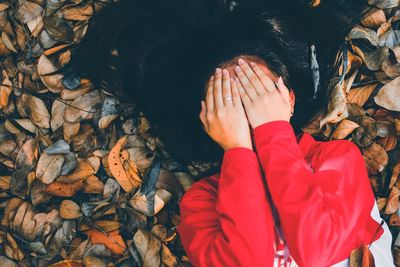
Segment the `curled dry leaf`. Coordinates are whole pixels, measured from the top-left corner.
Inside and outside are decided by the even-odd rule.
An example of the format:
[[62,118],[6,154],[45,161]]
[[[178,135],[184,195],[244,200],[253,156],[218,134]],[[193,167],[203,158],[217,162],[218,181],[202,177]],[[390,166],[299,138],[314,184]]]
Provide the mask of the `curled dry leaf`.
[[345,82],[337,79],[332,79],[328,90],[332,90],[330,96],[330,100],[328,106],[328,112],[320,121],[319,130],[327,123],[335,123],[340,121],[348,117],[348,113],[346,96],[344,91],[345,89]]
[[118,182],[120,184],[124,191],[129,192],[133,189],[138,187],[142,182],[142,180],[138,174],[138,170],[136,165],[133,161],[129,159],[129,153],[123,148],[126,143],[128,136],[123,136],[125,137],[120,138],[116,144],[110,152],[108,158],[108,162],[110,170],[113,176]]

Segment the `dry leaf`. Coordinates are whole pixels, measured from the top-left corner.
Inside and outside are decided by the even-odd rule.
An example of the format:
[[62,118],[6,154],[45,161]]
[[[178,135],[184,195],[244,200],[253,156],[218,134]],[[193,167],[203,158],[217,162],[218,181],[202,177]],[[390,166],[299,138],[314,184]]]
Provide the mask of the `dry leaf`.
[[108,157],[108,161],[110,170],[113,176],[118,182],[121,186],[126,192],[130,192],[132,189],[136,188],[140,185],[142,181],[137,172],[138,172],[137,168],[134,162],[129,159],[129,153],[122,148],[126,143],[128,136],[125,136],[119,139],[117,143],[111,151]]
[[351,89],[347,95],[347,102],[349,103],[353,103],[358,105],[361,107],[365,104],[370,96],[374,90],[376,88],[377,84],[370,84],[362,87],[356,88]]
[[353,130],[361,126],[352,121],[345,119],[341,121],[336,128],[331,137],[333,139],[343,139],[348,135],[353,132]]
[[60,205],[59,213],[61,218],[66,219],[75,219],[80,217],[83,215],[80,209],[79,205],[74,202],[70,200],[63,200]]
[[29,104],[29,110],[31,117],[33,121],[38,127],[45,128],[50,128],[50,115],[44,102],[44,101],[39,98],[34,96],[30,96],[29,99],[28,106]]
[[88,163],[84,161],[80,161],[77,166],[73,172],[67,175],[63,175],[58,177],[57,180],[58,182],[71,183],[78,181],[82,181],[88,177],[94,174],[94,170],[93,169]]
[[70,197],[74,196],[77,192],[83,188],[83,182],[82,180],[78,180],[78,181],[70,183],[67,183],[56,181],[48,185],[44,191],[45,192],[52,195],[62,197]]
[[388,163],[388,156],[386,152],[383,148],[383,147],[378,144],[374,142],[368,147],[363,150],[363,156],[365,160],[367,165],[368,171],[371,174],[378,174],[376,173],[381,172],[384,170]]
[[393,186],[390,192],[390,193],[385,210],[384,214],[391,214],[395,212],[399,207],[400,202],[399,201],[400,191],[397,186]]
[[64,159],[64,155],[62,154],[48,155],[47,153],[43,152],[40,157],[38,163],[36,170],[36,178],[38,179],[45,184],[49,184],[55,181],[55,179],[60,175],[62,164],[63,166]]
[[375,102],[379,105],[387,109],[395,111],[400,111],[400,101],[397,100],[400,99],[400,93],[398,89],[400,86],[400,77],[398,77],[381,88],[378,93],[374,98]]
[[84,233],[86,233],[93,244],[104,244],[113,254],[117,254],[118,255],[123,254],[126,248],[126,245],[124,241],[119,233],[119,231],[117,230],[112,231],[105,234],[100,231],[93,229],[88,230]]
[[61,74],[54,74],[57,70],[53,63],[49,60],[47,56],[43,54],[39,58],[37,66],[37,70],[41,80],[51,92],[55,93],[59,93],[63,88],[62,83],[63,75]]

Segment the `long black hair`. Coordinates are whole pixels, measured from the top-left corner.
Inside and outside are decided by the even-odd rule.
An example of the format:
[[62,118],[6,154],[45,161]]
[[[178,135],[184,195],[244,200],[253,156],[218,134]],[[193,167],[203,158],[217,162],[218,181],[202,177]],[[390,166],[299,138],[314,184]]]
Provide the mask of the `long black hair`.
[[158,135],[169,153],[180,162],[203,161],[208,162],[220,160],[223,151],[203,131],[198,115],[200,111],[200,102],[204,94],[204,85],[216,66],[237,56],[245,54],[258,56],[263,59],[274,73],[283,77],[286,84],[295,90],[296,98],[296,108],[292,123],[296,132],[325,102],[324,90],[320,90],[314,99],[314,86],[310,65],[310,46],[315,45],[321,76],[320,88],[324,88],[324,82],[329,75],[329,66],[347,30],[361,15],[366,8],[366,1],[356,0],[339,1],[329,0],[314,1],[254,0],[121,0],[105,8],[90,20],[87,34],[80,44],[74,48],[69,66],[102,87],[124,97],[125,100],[134,102],[155,127]]

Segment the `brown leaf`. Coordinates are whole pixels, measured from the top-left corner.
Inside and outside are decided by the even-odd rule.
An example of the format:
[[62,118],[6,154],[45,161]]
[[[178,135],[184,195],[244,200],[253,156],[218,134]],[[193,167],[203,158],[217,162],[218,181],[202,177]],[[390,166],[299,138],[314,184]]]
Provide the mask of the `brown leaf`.
[[104,185],[95,175],[91,175],[85,179],[84,182],[83,192],[88,193],[99,194],[103,192]]
[[75,219],[80,217],[83,215],[80,209],[79,205],[74,202],[70,200],[63,200],[60,205],[59,211],[60,215],[63,219]]
[[92,119],[96,110],[100,110],[101,104],[100,106],[101,98],[99,90],[94,90],[81,96],[76,99],[66,108],[65,115],[65,120],[69,122],[78,122],[84,120]]
[[379,27],[382,24],[386,22],[386,17],[384,11],[380,9],[376,9],[370,12],[365,15],[361,22],[362,23],[364,27],[371,28]]
[[328,109],[327,107],[328,112],[320,121],[319,129],[321,129],[324,124],[328,123],[335,123],[340,121],[348,117],[347,103],[346,96],[344,91],[345,87],[345,81],[341,82],[337,79],[333,79],[330,84],[329,89],[331,93],[329,98]]
[[111,151],[108,157],[108,161],[110,170],[113,176],[118,182],[124,190],[124,191],[129,192],[133,189],[138,187],[142,182],[142,181],[138,174],[137,166],[133,161],[129,159],[129,154],[123,147],[126,143],[128,136],[123,136],[125,137],[120,138],[117,143]]
[[56,181],[48,185],[44,191],[45,192],[52,195],[62,197],[70,197],[74,196],[77,192],[83,188],[83,182],[82,180],[78,180],[78,181],[70,183],[67,183]]
[[384,170],[388,163],[388,156],[386,152],[383,148],[383,147],[378,144],[374,142],[371,145],[363,150],[363,156],[365,160],[367,165],[368,171],[371,174],[378,174],[376,173],[381,172]]
[[374,90],[376,88],[377,84],[369,84],[367,85],[362,87],[356,88],[351,89],[347,95],[347,99],[348,103],[354,103],[362,107],[366,102]]
[[93,229],[88,230],[84,233],[86,233],[93,244],[103,244],[114,254],[120,255],[123,254],[126,249],[126,245],[118,230],[111,231],[106,234],[105,234],[100,231]]
[[135,234],[133,238],[134,243],[143,261],[143,267],[159,266],[161,261],[160,257],[161,243],[154,235],[139,228]]
[[29,104],[29,110],[31,117],[33,121],[38,127],[45,128],[50,128],[50,115],[44,102],[44,101],[39,98],[34,96],[30,96],[29,99],[28,106]]
[[331,137],[333,139],[343,139],[348,135],[353,132],[353,130],[361,126],[350,120],[345,119],[341,121],[336,128]]
[[374,98],[375,102],[379,105],[387,109],[395,111],[400,111],[400,101],[397,100],[400,99],[400,90],[397,89],[400,87],[400,77],[398,77],[381,88],[378,93]]
[[58,182],[71,183],[78,181],[82,181],[88,177],[94,174],[94,170],[93,169],[88,163],[84,161],[80,161],[77,166],[71,174],[59,176],[57,179]]
[[399,207],[400,203],[399,201],[400,191],[397,186],[393,186],[391,190],[390,195],[388,199],[384,214],[391,214],[395,212]]
[[62,165],[64,161],[64,155],[62,154],[49,155],[45,152],[43,152],[40,157],[38,163],[36,170],[36,178],[43,182],[45,184],[49,184],[53,182],[60,174]]
[[57,69],[54,65],[48,58],[47,56],[43,54],[40,57],[37,64],[37,69],[39,76],[41,80],[51,92],[55,93],[59,93],[63,88],[62,82],[63,76],[62,74],[52,74],[57,71]]

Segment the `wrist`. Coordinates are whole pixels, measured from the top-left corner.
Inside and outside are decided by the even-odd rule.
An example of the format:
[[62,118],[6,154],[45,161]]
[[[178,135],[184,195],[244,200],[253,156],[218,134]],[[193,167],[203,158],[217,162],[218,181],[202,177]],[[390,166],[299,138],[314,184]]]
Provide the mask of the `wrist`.
[[244,148],[248,149],[253,150],[253,148],[252,144],[247,144],[237,143],[239,144],[234,144],[222,147],[225,152],[229,150],[231,150],[235,148]]
[[285,123],[290,123],[290,119],[275,119],[271,120],[266,120],[259,122],[253,124],[252,127],[253,132],[257,127],[262,126],[268,124],[283,123],[287,122]]

